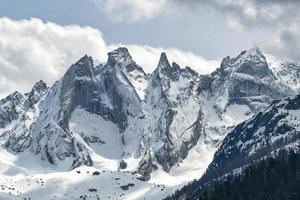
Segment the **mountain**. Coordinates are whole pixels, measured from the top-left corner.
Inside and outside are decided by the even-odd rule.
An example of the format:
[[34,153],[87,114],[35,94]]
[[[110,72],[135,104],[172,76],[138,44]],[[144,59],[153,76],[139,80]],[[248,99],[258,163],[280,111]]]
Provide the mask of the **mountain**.
[[218,150],[215,154],[212,162],[209,166],[206,173],[208,174],[220,170],[224,174],[229,172],[237,168],[248,164],[255,160],[260,159],[283,150],[288,151],[293,150],[298,153],[300,146],[300,125],[299,121],[300,113],[300,94],[295,97],[290,97],[280,100],[276,100],[264,111],[257,114],[250,119],[238,125],[226,136]]
[[[109,193],[111,198],[116,198],[117,193],[113,194],[113,187],[123,199],[138,199],[142,196],[146,198],[163,198],[179,187],[196,178],[200,178],[210,164],[210,169],[214,165],[213,156],[217,149],[221,150],[227,139],[239,126],[244,120],[250,120],[268,107],[273,100],[297,94],[300,90],[300,86],[297,81],[299,64],[275,60],[272,56],[265,55],[257,48],[244,51],[235,58],[225,57],[217,70],[210,75],[200,75],[189,67],[182,68],[176,63],[170,63],[165,53],[161,54],[157,67],[151,74],[146,74],[141,67],[134,61],[126,48],[122,47],[109,53],[107,62],[95,66],[92,58],[86,55],[70,66],[63,76],[49,88],[43,81],[37,82],[29,93],[22,94],[17,91],[0,101],[0,143],[2,147],[0,153],[5,158],[0,172],[13,180],[12,175],[27,176],[57,172],[68,181],[75,174],[84,178],[91,188],[96,179],[82,175],[83,170],[87,174],[92,170],[97,172],[98,176],[109,183],[100,182],[95,184],[99,187],[107,188],[107,193],[103,193],[101,197],[106,198]],[[68,192],[76,194],[82,190],[74,191],[69,188]],[[120,177],[122,177],[124,187],[120,188]],[[43,176],[43,180],[50,181],[49,176]],[[251,148],[261,140],[251,143]],[[55,174],[55,180],[63,181]],[[134,196],[135,192],[142,192],[141,195]],[[148,193],[149,188],[156,192]],[[75,181],[77,186],[81,183]]]
[[[254,115],[251,119],[245,121],[236,126],[231,132],[229,132],[214,155],[213,161],[210,163],[205,173],[200,180],[194,182],[176,193],[175,196],[168,198],[171,199],[184,199],[188,198],[197,200],[206,189],[217,184],[227,178],[228,174],[239,175],[244,173],[244,168],[256,162],[269,158],[277,157],[283,155],[289,156],[290,153],[299,155],[300,149],[300,94],[294,97],[290,97],[278,100],[274,100],[267,109]],[[286,173],[281,171],[278,173]],[[243,195],[239,193],[236,195]],[[245,196],[244,198],[249,198]]]

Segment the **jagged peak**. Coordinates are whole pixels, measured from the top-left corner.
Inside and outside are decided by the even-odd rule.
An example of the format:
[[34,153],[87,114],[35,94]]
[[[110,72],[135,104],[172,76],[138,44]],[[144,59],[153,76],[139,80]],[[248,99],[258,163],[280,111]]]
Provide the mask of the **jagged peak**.
[[175,69],[179,71],[181,69],[179,65],[175,62],[172,62],[172,65],[171,65],[173,69]]
[[14,91],[14,92],[10,94],[4,98],[0,100],[0,104],[3,104],[9,101],[15,101],[15,100],[19,101],[19,100],[24,98],[24,95],[21,93],[17,91]]
[[71,65],[71,66],[67,71],[64,76],[68,75],[73,74],[73,76],[79,76],[77,77],[88,76],[93,76],[93,64],[94,66],[93,58],[91,56],[85,55],[83,57],[79,59],[76,63]]
[[171,66],[168,60],[167,56],[165,52],[162,52],[160,56],[159,63],[158,62],[158,67],[163,68],[171,68]]
[[33,104],[37,103],[40,99],[41,97],[47,89],[48,88],[46,84],[43,80],[39,80],[41,81],[36,82],[33,87],[31,91],[28,93],[24,95],[28,96],[28,108],[30,108],[34,105]]
[[108,66],[107,69],[109,69],[113,67],[116,69],[119,69],[125,73],[129,73],[136,70],[144,76],[146,76],[146,74],[142,68],[138,65],[135,62],[126,47],[120,47],[108,53],[108,60],[106,66]]
[[265,56],[263,54],[261,50],[257,47],[253,47],[248,50],[242,51],[238,57],[237,56],[236,60],[241,62],[246,61],[251,61],[249,60],[256,62],[266,62]]
[[37,82],[36,82],[33,87],[32,90],[43,90],[47,88],[47,84],[42,80],[41,80]]
[[171,75],[174,71],[179,71],[180,69],[179,65],[177,63],[173,62],[171,66],[168,60],[167,56],[165,52],[162,52],[160,56],[160,57],[157,67],[154,71],[154,74],[159,74],[157,73],[162,74],[160,73],[167,75],[167,76]]
[[108,53],[108,59],[107,63],[112,66],[113,66],[117,63],[125,65],[125,66],[128,65],[133,62],[131,55],[129,53],[128,49],[125,47],[120,47]]
[[78,60],[75,64],[76,65],[82,65],[88,63],[89,64],[93,64],[93,58],[92,57],[87,55],[86,53],[85,55]]
[[[251,70],[248,70],[252,67],[251,72],[254,76],[255,74],[254,71],[257,70],[264,73],[262,75],[266,75],[270,74],[268,65],[265,57],[261,50],[257,47],[254,47],[247,50],[242,51],[237,57],[233,58],[232,59],[229,55],[223,59],[221,63],[220,70],[221,74],[225,75],[233,71],[248,71],[247,73]],[[259,73],[255,75],[260,76]]]
[[254,47],[252,48],[251,48],[247,51],[250,53],[259,54],[263,54],[259,47]]
[[187,66],[183,69],[180,70],[183,71],[184,71],[195,77],[198,77],[199,75],[196,71],[188,66]]
[[157,76],[161,77],[159,78],[166,77],[168,81],[168,79],[175,81],[178,80],[181,75],[185,76],[194,77],[198,77],[198,73],[189,67],[182,68],[175,62],[170,63],[165,52],[162,52],[161,54],[157,68],[155,69],[153,73],[154,77]]
[[22,96],[23,94],[18,91],[14,91],[14,92],[7,96],[7,97],[11,97]]
[[233,58],[232,58],[229,56],[226,57],[222,60],[221,65],[224,64],[228,64],[229,62],[233,63],[235,62],[239,62],[247,60],[250,56],[250,58],[256,57],[260,57],[263,58],[264,61],[265,59],[264,55],[260,49],[261,48],[256,47],[252,47],[254,48],[251,48],[247,50],[242,51],[237,57]]

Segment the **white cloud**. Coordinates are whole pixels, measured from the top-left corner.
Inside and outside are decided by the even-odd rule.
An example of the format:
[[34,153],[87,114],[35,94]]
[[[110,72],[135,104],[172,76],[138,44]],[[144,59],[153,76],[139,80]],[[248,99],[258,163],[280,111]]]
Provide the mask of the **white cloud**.
[[263,46],[266,50],[266,51],[270,52],[274,55],[279,56],[283,58],[298,62],[300,62],[300,29],[297,25],[297,27],[291,27],[284,29],[280,30],[276,33],[271,36],[270,37],[265,43]]
[[64,72],[65,68],[85,54],[91,55],[97,58],[103,58],[106,54],[106,47],[101,35],[100,31],[88,27],[70,26],[62,26],[49,22],[45,23],[38,19],[16,21],[6,18],[0,18],[0,86],[0,97],[15,90],[25,91],[32,87],[33,83],[41,79],[51,84],[55,80]]
[[[36,81],[43,80],[49,84],[51,84],[62,76],[65,70],[72,64],[85,54],[92,56],[96,61],[105,62],[107,58],[107,52],[118,45],[109,45],[105,43],[99,30],[89,27],[82,27],[74,25],[64,26],[49,22],[44,22],[38,19],[23,20],[15,21],[8,18],[0,18],[0,98],[16,90],[22,92],[28,91]],[[145,68],[145,71],[150,72],[156,67],[161,52],[165,51],[171,61],[175,61],[182,66],[189,66],[202,73],[207,73],[212,71],[218,64],[217,62],[209,61],[190,52],[183,51],[173,48],[166,49],[147,46],[131,45],[124,45],[128,47],[131,54],[138,64]]]
[[117,21],[136,21],[144,19],[150,19],[155,17],[161,14],[166,12],[171,8],[169,0],[94,0],[108,15],[112,20]]
[[240,22],[237,18],[231,16],[227,16],[226,21],[227,21],[227,25],[234,30],[240,32],[244,30],[244,28]]
[[218,12],[222,13],[227,21],[227,25],[234,30],[240,32],[240,34],[252,32],[254,39],[252,42],[257,46],[261,47],[265,51],[279,57],[300,62],[300,30],[299,26],[300,22],[300,14],[299,10],[300,4],[300,0],[290,0],[286,1],[278,0],[206,0],[200,1],[192,0],[188,0],[184,2],[197,2],[200,6],[205,1],[208,6],[213,8]]

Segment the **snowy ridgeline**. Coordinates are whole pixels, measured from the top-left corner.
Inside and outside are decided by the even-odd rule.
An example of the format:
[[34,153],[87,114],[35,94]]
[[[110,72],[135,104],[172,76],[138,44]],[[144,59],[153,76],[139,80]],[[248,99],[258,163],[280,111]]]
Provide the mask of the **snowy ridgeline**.
[[[40,80],[29,93],[23,94],[16,92],[0,101],[0,116],[1,170],[0,184],[3,190],[1,198],[21,199],[25,198],[38,199],[100,199],[161,199],[195,178],[200,178],[212,160],[215,152],[225,137],[235,126],[267,108],[273,100],[299,93],[299,68],[298,64],[281,61],[271,56],[262,54],[258,48],[245,51],[235,58],[224,58],[219,69],[209,75],[199,75],[189,67],[181,68],[175,63],[170,64],[166,56],[163,52],[157,67],[151,74],[147,74],[133,61],[126,48],[120,48],[109,53],[108,63],[95,66],[91,57],[85,56],[70,67],[62,78],[49,88]],[[261,143],[246,139],[243,143],[250,153],[260,148]],[[291,116],[294,120],[291,126],[298,126],[297,116]],[[273,135],[267,140],[277,140],[277,137],[289,137]],[[260,134],[264,133],[262,125],[256,138],[261,138]],[[236,145],[242,148],[240,142]]]

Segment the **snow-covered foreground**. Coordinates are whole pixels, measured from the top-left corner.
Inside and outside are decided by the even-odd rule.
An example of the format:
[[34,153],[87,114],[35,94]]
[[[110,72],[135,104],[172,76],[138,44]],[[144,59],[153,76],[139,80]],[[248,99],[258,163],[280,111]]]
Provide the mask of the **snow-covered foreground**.
[[[212,158],[208,157],[204,160],[199,158],[201,155],[194,150],[185,161],[178,166],[174,167],[170,173],[163,172],[160,168],[152,174],[151,180],[147,182],[138,180],[133,171],[121,171],[117,169],[112,165],[110,170],[108,167],[110,163],[103,163],[103,160],[95,163],[95,167],[82,166],[71,171],[64,171],[56,172],[45,162],[34,160],[34,156],[28,153],[23,153],[17,157],[2,149],[0,155],[1,159],[0,164],[0,171],[2,175],[0,178],[0,200],[12,199],[51,200],[92,199],[128,199],[132,200],[139,199],[161,199],[172,193],[183,185],[192,180],[199,177],[203,172]],[[200,164],[199,160],[206,161]],[[104,169],[101,164],[106,164]],[[203,155],[206,154],[203,149]]]
[[92,167],[82,166],[69,171],[71,160],[66,160],[58,165],[50,165],[46,160],[42,161],[29,151],[17,154],[0,148],[0,199],[26,199],[37,200],[41,199],[46,200],[95,199],[127,199],[131,200],[140,199],[162,199],[173,192],[194,179],[199,178],[204,172],[212,159],[214,148],[202,144],[203,140],[199,140],[199,142],[190,152],[187,158],[173,167],[169,174],[160,167],[152,173],[151,178],[148,182],[137,179],[136,168],[141,158],[128,157],[124,159],[128,166],[123,170],[119,170],[119,163],[122,153],[120,139],[120,134],[114,124],[105,120],[100,116],[92,114],[80,109],[74,111],[70,120],[70,128],[73,134],[84,143],[87,143],[79,136],[84,132],[85,136],[92,137],[98,135],[97,133],[101,132],[101,138],[97,138],[106,142],[103,144],[86,144],[94,162]]
[[167,188],[164,186],[140,181],[134,178],[130,172],[122,172],[103,170],[100,171],[92,167],[81,167],[69,172],[65,172],[41,174],[37,174],[30,176],[25,176],[13,177],[11,176],[1,177],[1,188],[0,199],[28,199],[37,200],[39,199],[48,200],[61,199],[59,200],[72,199],[149,199],[160,199],[168,194],[172,191],[172,188]]

